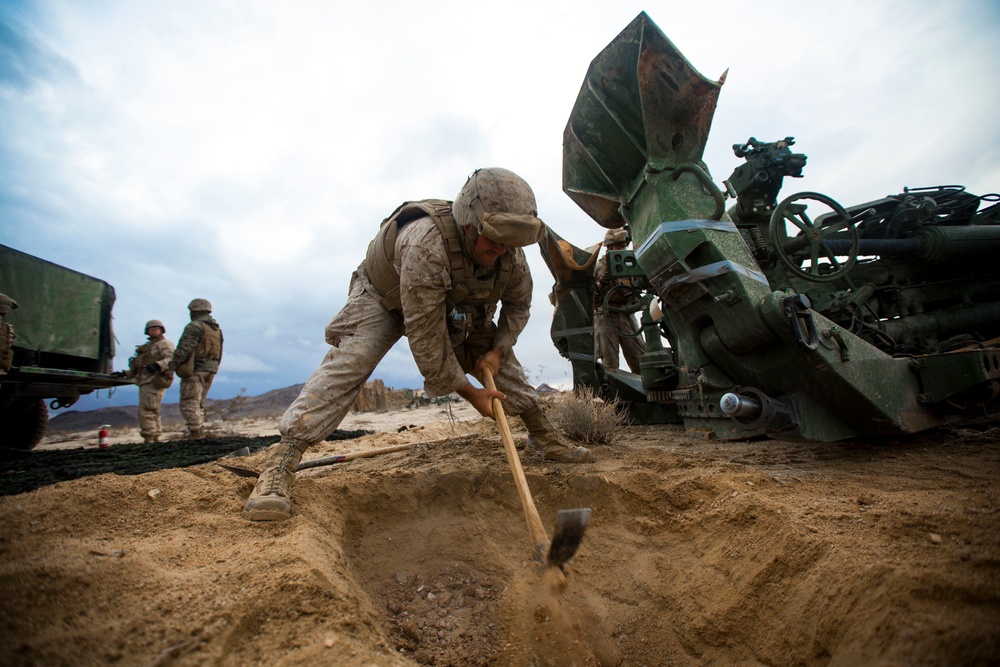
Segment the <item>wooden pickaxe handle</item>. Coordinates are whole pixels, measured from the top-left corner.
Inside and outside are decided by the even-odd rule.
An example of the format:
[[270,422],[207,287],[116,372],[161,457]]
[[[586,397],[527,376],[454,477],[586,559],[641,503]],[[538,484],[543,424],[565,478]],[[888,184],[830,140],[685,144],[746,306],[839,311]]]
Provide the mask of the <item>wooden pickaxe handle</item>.
[[[521,501],[529,531],[535,546],[534,558],[541,565],[545,565],[545,555],[549,545],[549,540],[531,495],[530,489],[527,482],[500,399],[492,398],[492,405],[494,417],[498,424],[506,455]],[[497,389],[490,368],[483,368],[483,374],[486,386],[493,391]]]

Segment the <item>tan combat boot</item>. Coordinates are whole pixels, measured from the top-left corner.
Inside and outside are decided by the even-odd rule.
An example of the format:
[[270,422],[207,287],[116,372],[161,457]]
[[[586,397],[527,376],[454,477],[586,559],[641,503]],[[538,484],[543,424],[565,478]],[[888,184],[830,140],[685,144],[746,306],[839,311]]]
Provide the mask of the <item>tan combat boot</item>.
[[550,461],[566,463],[581,463],[592,462],[594,458],[590,450],[586,448],[566,444],[557,436],[555,430],[547,420],[538,406],[534,406],[520,415],[529,433],[526,448],[541,452],[543,459]]
[[143,440],[145,444],[158,443],[159,441],[159,435],[151,435],[149,436],[144,436]]
[[292,506],[291,487],[295,469],[301,460],[303,454],[308,445],[299,441],[282,439],[273,449],[269,457],[254,489],[246,503],[247,518],[256,521],[266,521],[285,520],[290,518]]
[[200,429],[193,429],[189,431],[189,439],[195,440],[199,440],[204,439],[204,433],[203,429],[199,428]]

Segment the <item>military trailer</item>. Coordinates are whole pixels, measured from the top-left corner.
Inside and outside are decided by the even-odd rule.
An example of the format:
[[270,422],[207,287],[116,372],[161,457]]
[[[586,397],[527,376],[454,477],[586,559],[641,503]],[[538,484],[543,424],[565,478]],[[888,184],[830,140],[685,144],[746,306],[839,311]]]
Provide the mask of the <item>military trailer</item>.
[[679,423],[723,440],[756,437],[834,441],[860,436],[897,436],[1000,411],[1000,220],[997,194],[973,194],[960,185],[905,187],[878,199],[847,207],[820,191],[779,195],[786,179],[801,177],[807,156],[793,151],[794,137],[735,143],[734,154],[746,161],[725,180],[716,183],[702,157],[723,81],[701,76],[644,12],[592,61],[564,132],[563,189],[600,227],[629,230],[634,249],[608,253],[611,275],[630,278],[624,305],[602,304],[604,313],[617,309],[641,316],[640,325],[619,334],[645,337],[646,351],[637,374],[605,368],[594,356],[594,264],[600,249],[574,247],[550,229],[541,251],[554,277],[552,339],[558,351],[573,364],[574,385],[594,387],[603,397],[621,400],[637,423]]
[[83,395],[101,389],[130,384],[129,380],[113,376],[114,338],[112,326],[112,309],[115,299],[114,287],[103,281],[5,246],[0,245],[0,399],[0,446],[29,451],[40,442],[47,428],[48,410],[69,407]]

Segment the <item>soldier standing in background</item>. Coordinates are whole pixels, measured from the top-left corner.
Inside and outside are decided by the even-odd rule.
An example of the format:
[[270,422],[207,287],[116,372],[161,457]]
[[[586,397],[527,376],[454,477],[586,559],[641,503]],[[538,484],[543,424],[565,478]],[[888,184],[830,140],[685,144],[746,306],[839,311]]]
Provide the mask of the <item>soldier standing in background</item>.
[[[610,277],[607,252],[614,250],[624,250],[627,245],[627,229],[615,229],[607,232],[604,238],[605,253],[597,262],[595,268],[595,302],[594,313],[595,358],[600,359],[608,369],[617,370],[619,366],[619,345],[621,348],[626,362],[633,373],[639,373],[639,364],[645,349],[644,341],[641,334],[636,336],[624,336],[619,333],[636,331],[639,327],[634,314],[619,312],[605,312],[604,301],[607,294],[619,285],[630,288],[631,284],[627,278],[618,279]],[[619,289],[610,297],[609,306],[621,306],[628,300],[629,289]]]
[[129,369],[125,372],[125,376],[132,379],[139,388],[138,418],[141,435],[145,443],[159,442],[161,431],[160,409],[163,396],[167,388],[171,386],[174,373],[167,368],[174,351],[174,345],[164,337],[165,327],[160,320],[150,320],[145,324],[144,332],[148,338],[147,342],[136,347],[134,356],[129,359]]
[[[485,417],[493,418],[492,398],[503,400],[510,414],[520,416],[529,431],[528,446],[552,462],[581,463],[594,460],[590,450],[562,442],[543,414],[537,398],[512,350],[528,319],[533,284],[523,247],[538,243],[545,231],[538,217],[534,195],[527,183],[509,170],[493,168],[474,171],[454,201],[426,200],[404,203],[383,224],[350,282],[348,301],[326,326],[326,340],[332,347],[279,421],[281,441],[274,446],[245,508],[250,520],[282,520],[291,517],[291,489],[296,467],[307,448],[321,441],[338,426],[376,366],[401,336],[405,335],[429,396],[444,396],[456,391]],[[497,391],[473,386],[466,374],[479,375],[488,367],[495,376]]]
[[182,333],[168,367],[176,372],[181,379],[180,388],[180,411],[186,422],[189,437],[193,439],[204,438],[204,402],[221,362],[223,347],[223,336],[220,326],[211,316],[212,305],[206,299],[196,298],[188,305],[191,320]]

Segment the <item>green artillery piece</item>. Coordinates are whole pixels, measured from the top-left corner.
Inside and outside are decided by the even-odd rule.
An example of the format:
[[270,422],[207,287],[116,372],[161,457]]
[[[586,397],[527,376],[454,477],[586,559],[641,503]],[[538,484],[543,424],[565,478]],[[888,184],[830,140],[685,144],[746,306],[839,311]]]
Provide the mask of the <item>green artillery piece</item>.
[[847,208],[822,193],[802,192],[777,200],[784,178],[801,176],[807,156],[792,152],[793,138],[767,143],[753,138],[733,150],[747,161],[719,186],[701,159],[724,78],[713,82],[699,74],[644,12],[593,60],[564,132],[563,190],[597,223],[606,228],[630,227],[635,250],[611,252],[611,274],[635,276],[647,350],[638,375],[604,368],[593,356],[593,266],[598,250],[576,248],[551,231],[542,253],[554,276],[552,337],[558,351],[572,363],[575,384],[595,387],[603,396],[621,399],[637,422],[677,422],[727,440],[763,435],[777,438],[834,441],[861,435],[900,435],[995,412],[1000,394],[1000,269],[992,259],[1000,252],[1000,196],[974,196],[960,186],[906,189],[899,194]]

